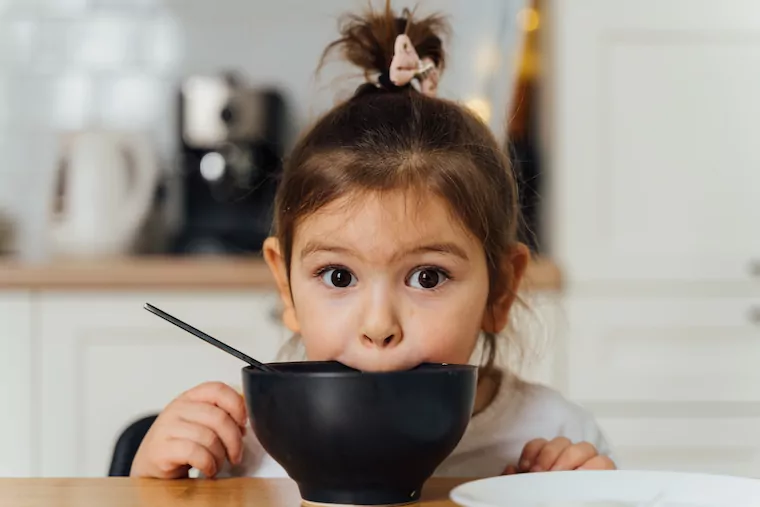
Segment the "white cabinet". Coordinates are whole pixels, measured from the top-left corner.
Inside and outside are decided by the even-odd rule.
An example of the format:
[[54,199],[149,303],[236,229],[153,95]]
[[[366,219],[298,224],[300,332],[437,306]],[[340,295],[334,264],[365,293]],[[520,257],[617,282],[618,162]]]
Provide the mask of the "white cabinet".
[[717,2],[702,0],[554,0],[549,2],[549,93],[552,160],[549,203],[552,209],[550,223],[551,255],[562,264],[567,281],[644,281],[745,280],[760,276],[760,152],[755,144],[760,124],[760,101],[755,99],[760,85],[760,3],[755,0],[728,0]]
[[572,398],[588,402],[760,402],[760,293],[758,296],[720,297],[608,296],[568,297],[564,304],[569,324],[566,355],[568,376],[567,392]]
[[568,326],[565,341],[565,391],[568,396],[584,405],[594,413],[613,447],[620,467],[631,469],[649,469],[731,474],[760,477],[760,371],[760,292],[740,296],[706,295],[678,296],[654,293],[646,295],[622,295],[609,288],[596,294],[569,294],[564,303]]
[[753,134],[760,129],[760,101],[755,99],[760,82],[760,3],[755,0],[570,0],[548,0],[544,26],[546,59],[545,101],[550,165],[547,196],[549,254],[562,268],[567,290],[564,301],[568,330],[564,341],[564,392],[594,411],[626,468],[652,468],[760,475],[760,372],[756,363],[760,357],[760,154]]
[[726,417],[719,415],[723,409],[716,405],[712,410],[712,416],[699,418],[691,417],[600,417],[598,422],[613,445],[615,456],[622,468],[678,471],[737,475],[760,478],[760,412],[742,417]]
[[33,474],[34,431],[38,426],[38,419],[32,391],[33,379],[40,371],[39,359],[32,356],[33,325],[31,296],[27,291],[0,292],[0,477],[15,476],[27,476]]
[[127,424],[144,415],[159,412],[165,404],[186,389],[207,380],[220,380],[239,387],[242,363],[144,310],[141,305],[147,301],[204,331],[264,361],[272,360],[286,337],[284,330],[271,315],[277,300],[272,293],[114,293],[41,293],[38,297],[36,319],[38,325],[35,352],[38,357],[35,384],[39,391],[37,415],[39,474],[43,476],[105,476],[115,440]]

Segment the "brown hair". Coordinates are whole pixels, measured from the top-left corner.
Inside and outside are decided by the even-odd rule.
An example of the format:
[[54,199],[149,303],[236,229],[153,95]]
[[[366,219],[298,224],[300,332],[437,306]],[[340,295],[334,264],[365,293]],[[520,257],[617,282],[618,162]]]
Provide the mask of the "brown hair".
[[[286,164],[275,202],[275,230],[289,274],[295,229],[299,221],[339,197],[366,192],[385,192],[395,190],[433,192],[448,203],[452,215],[483,244],[489,275],[489,303],[509,289],[512,273],[503,272],[503,257],[516,245],[519,214],[516,181],[508,160],[488,127],[470,111],[450,101],[425,96],[412,88],[389,92],[368,83],[360,87],[354,97],[332,109],[299,140]],[[339,47],[349,60],[363,67],[366,74],[384,72],[392,59],[394,39],[407,28],[393,13],[387,0],[384,14],[369,13],[364,17],[351,16],[341,29],[342,37],[328,46],[327,52]],[[445,56],[440,41],[434,30],[446,26],[441,17],[433,16],[413,22],[406,32],[415,45],[428,42],[431,46],[416,47],[419,55],[437,55],[438,61],[444,62]],[[495,354],[495,335],[486,335],[487,367],[493,366]]]
[[339,31],[342,36],[328,45],[322,55],[318,69],[320,69],[331,52],[339,49],[343,58],[364,71],[365,77],[370,78],[372,73],[387,71],[390,67],[393,56],[395,39],[399,34],[407,34],[420,58],[430,57],[442,73],[446,62],[441,36],[447,36],[450,32],[448,24],[442,15],[436,14],[414,21],[414,11],[405,11],[406,17],[397,17],[391,8],[390,0],[387,0],[383,14],[375,12],[370,5],[364,15],[347,14],[341,19]]

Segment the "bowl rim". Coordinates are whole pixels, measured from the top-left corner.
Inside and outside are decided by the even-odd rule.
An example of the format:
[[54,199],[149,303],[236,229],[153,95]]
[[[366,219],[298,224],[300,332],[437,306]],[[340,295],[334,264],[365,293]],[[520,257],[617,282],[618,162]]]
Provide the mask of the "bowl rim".
[[[248,365],[242,368],[244,374],[260,376],[276,376],[283,375],[288,376],[321,377],[352,377],[365,376],[380,377],[395,376],[440,374],[444,372],[468,372],[477,371],[479,367],[475,365],[465,364],[443,363],[435,363],[425,362],[418,366],[433,366],[432,368],[412,369],[408,370],[374,371],[367,372],[359,370],[335,371],[289,371],[285,372],[281,371],[277,371],[269,372],[260,370],[252,366]],[[271,362],[266,364],[275,368],[279,365],[289,365],[301,363],[324,364],[332,364],[336,361],[282,361],[278,362]]]

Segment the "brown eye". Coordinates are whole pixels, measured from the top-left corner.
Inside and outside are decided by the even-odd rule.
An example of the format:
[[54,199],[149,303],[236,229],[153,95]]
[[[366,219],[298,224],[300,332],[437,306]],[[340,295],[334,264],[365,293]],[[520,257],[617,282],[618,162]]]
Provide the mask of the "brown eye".
[[441,270],[434,268],[423,268],[414,271],[409,278],[407,283],[411,287],[430,290],[435,288],[446,282],[448,280],[448,276]]
[[356,279],[352,273],[348,270],[343,268],[333,268],[325,271],[322,275],[323,282],[329,286],[337,288],[347,288],[355,285]]

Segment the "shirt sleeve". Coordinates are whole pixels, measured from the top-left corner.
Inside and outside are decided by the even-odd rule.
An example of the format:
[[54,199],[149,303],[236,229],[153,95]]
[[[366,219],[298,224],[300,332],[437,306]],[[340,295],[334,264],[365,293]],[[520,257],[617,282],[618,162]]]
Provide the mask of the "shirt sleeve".
[[541,437],[550,440],[557,437],[565,437],[574,443],[587,442],[595,447],[599,455],[608,456],[619,469],[620,465],[617,459],[613,448],[591,411],[580,405],[569,400],[557,391],[546,386],[526,384],[523,389],[524,396],[521,408],[523,413],[518,419],[520,425],[532,427],[533,438]]

